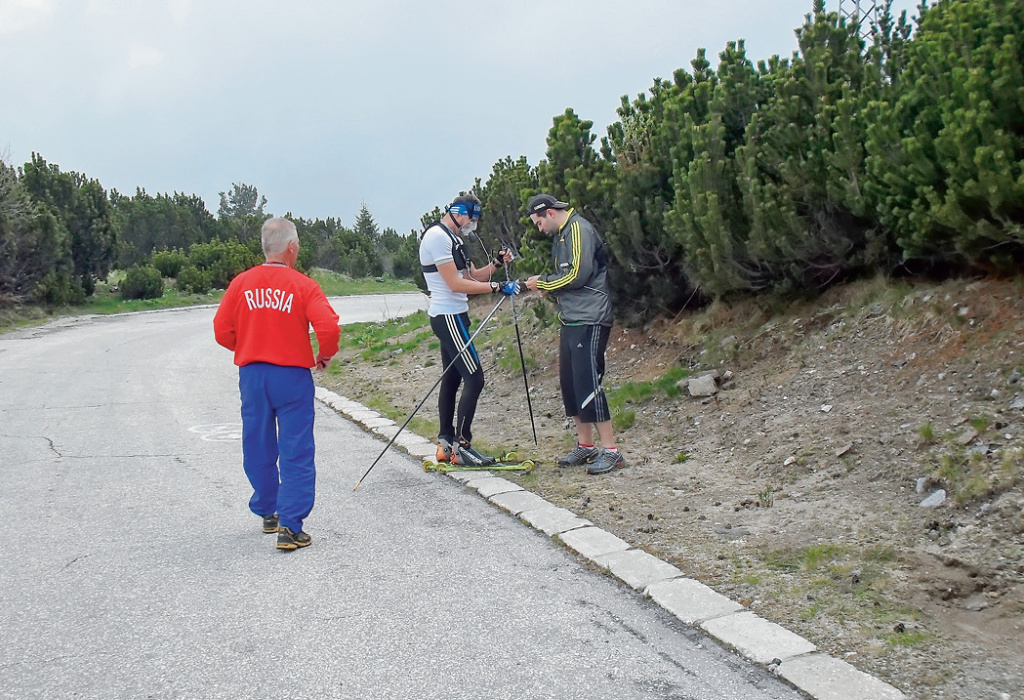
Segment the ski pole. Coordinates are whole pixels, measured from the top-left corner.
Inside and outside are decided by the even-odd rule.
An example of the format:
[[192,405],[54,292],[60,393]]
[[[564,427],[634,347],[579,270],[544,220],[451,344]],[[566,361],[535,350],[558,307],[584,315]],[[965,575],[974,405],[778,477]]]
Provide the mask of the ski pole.
[[[531,427],[535,445],[539,445],[536,431],[535,422],[530,393],[518,319],[514,297],[511,300],[511,306],[522,372],[529,415],[530,415]],[[482,238],[477,238],[482,250],[489,259],[493,258],[489,251],[485,245]],[[513,254],[513,260],[518,256],[513,250],[511,244],[507,245],[498,242],[506,250]],[[505,272],[506,280],[510,282],[509,267],[512,263],[505,266]]]
[[537,436],[528,381],[522,344],[515,303],[512,299],[512,311],[517,342],[523,377],[526,397],[530,418],[533,437],[535,445],[539,445]]
[[471,345],[473,341],[497,311],[506,298],[504,294],[498,302],[482,321],[477,329],[466,342],[448,365],[442,371],[438,379],[391,439],[354,487],[354,491],[358,489],[362,482],[373,469],[409,423],[440,383],[447,372]]
[[[513,297],[511,300],[511,306],[522,372],[532,431],[535,445],[539,445],[532,406],[526,368],[515,302]],[[510,278],[508,268],[506,265],[505,274],[507,280]],[[511,246],[507,249],[511,250]]]

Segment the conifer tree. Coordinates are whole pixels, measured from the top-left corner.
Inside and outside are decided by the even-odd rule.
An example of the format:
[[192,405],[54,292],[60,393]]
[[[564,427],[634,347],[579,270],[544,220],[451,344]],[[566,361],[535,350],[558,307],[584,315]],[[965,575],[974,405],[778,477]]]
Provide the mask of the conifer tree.
[[570,107],[565,113],[554,118],[553,125],[548,134],[546,159],[539,164],[537,169],[540,189],[563,198],[575,207],[601,231],[612,219],[610,196],[614,187],[614,174],[610,149],[603,143],[603,154],[599,154],[593,147],[596,137],[591,132],[593,121],[581,120]]
[[365,237],[375,244],[379,241],[381,235],[379,227],[373,218],[367,206],[364,201],[361,206],[355,222],[355,232],[360,235]]
[[978,266],[984,269],[1017,270],[1024,260],[1024,90],[1024,4],[1010,0],[946,0],[923,12],[916,35],[905,47],[905,66],[897,99],[880,108],[868,144],[868,167],[878,192],[879,218],[894,230],[906,257],[955,267]]
[[697,84],[702,87],[695,102],[701,108],[687,117],[693,155],[688,163],[680,163],[674,176],[675,203],[667,218],[667,233],[678,241],[685,252],[684,265],[692,282],[699,285],[704,294],[716,297],[747,288],[747,282],[737,265],[746,258],[745,245],[749,223],[742,208],[742,197],[737,181],[735,151],[744,141],[747,128],[759,103],[765,98],[758,74],[746,57],[742,40],[737,43],[730,42],[720,56],[720,63],[714,83],[704,80]]
[[667,230],[666,216],[674,203],[676,174],[693,160],[692,133],[693,115],[706,107],[706,97],[714,79],[701,49],[692,64],[694,76],[681,69],[674,72],[672,82],[656,79],[648,95],[641,94],[631,103],[623,96],[618,113],[621,120],[609,127],[609,143],[613,151],[616,164],[615,217],[606,232],[606,240],[618,264],[612,268],[611,281],[621,308],[649,313],[655,310],[674,311],[692,297],[692,287],[684,272],[685,252],[680,241]]
[[842,166],[842,176],[849,176],[849,166],[861,169],[860,144],[847,133],[837,138],[835,126],[849,126],[849,111],[844,124],[840,106],[845,97],[848,110],[853,95],[861,88],[866,74],[858,28],[841,23],[837,13],[825,13],[821,1],[797,33],[800,50],[790,62],[771,65],[762,77],[771,90],[771,99],[754,115],[747,133],[747,143],[737,151],[737,162],[750,229],[746,247],[747,259],[738,262],[751,289],[774,287],[802,292],[819,288],[868,265],[870,222],[859,220],[840,196],[834,165]]
[[[510,155],[494,164],[490,177],[484,185],[476,184],[473,191],[481,200],[483,212],[478,232],[485,248],[493,254],[504,245],[510,245],[516,251],[521,251],[523,237],[528,234],[532,226],[524,214],[526,201],[539,190],[536,168],[531,167],[523,155],[514,161]],[[545,261],[521,260],[517,262],[519,272],[542,272]]]
[[116,250],[116,234],[113,226],[107,193],[97,181],[75,172],[62,173],[56,164],[49,164],[39,155],[33,152],[31,160],[22,167],[20,179],[25,189],[33,198],[49,207],[67,232],[73,261],[73,275],[87,297],[93,294],[97,279],[105,279],[112,266]]
[[0,305],[37,301],[56,303],[74,301],[77,285],[73,285],[71,275],[73,267],[68,235],[48,206],[32,200],[18,181],[15,169],[0,160]]

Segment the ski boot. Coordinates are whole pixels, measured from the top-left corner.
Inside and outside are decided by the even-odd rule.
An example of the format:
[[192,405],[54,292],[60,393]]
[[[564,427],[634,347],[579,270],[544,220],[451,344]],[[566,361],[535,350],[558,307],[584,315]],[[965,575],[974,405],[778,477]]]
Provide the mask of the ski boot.
[[485,467],[495,464],[497,460],[491,457],[483,455],[473,449],[468,441],[460,438],[455,449],[455,453],[451,461],[462,466]]
[[439,438],[436,450],[435,460],[437,464],[446,463],[454,463],[455,448],[453,444],[444,438]]

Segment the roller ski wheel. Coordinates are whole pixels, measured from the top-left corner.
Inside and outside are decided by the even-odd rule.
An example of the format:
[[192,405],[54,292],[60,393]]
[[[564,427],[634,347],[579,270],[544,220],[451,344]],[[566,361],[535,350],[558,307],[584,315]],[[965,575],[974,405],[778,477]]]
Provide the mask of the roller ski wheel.
[[510,460],[504,459],[499,462],[488,467],[482,468],[485,470],[512,471],[527,473],[531,472],[535,468],[535,464],[533,460]]

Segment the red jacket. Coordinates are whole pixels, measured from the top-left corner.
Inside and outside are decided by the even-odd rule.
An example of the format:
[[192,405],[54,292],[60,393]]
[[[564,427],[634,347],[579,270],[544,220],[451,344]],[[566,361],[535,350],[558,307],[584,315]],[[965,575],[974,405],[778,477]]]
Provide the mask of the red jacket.
[[337,352],[340,333],[339,319],[318,284],[306,275],[280,264],[264,264],[241,273],[233,279],[220,303],[213,322],[216,342],[234,352],[234,363],[239,366],[260,362],[284,366],[313,367],[314,361],[309,333],[310,324],[316,335],[321,356],[329,358]]

